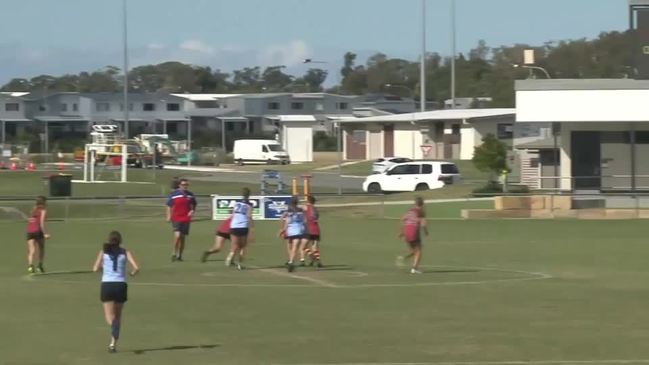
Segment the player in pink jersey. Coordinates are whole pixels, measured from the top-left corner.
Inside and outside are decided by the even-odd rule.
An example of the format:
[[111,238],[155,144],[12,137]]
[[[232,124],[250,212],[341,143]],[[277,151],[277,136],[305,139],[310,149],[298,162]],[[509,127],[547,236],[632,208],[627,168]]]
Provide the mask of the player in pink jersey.
[[[47,214],[46,207],[46,198],[43,196],[38,196],[34,207],[28,220],[27,231],[27,239],[28,253],[27,257],[28,265],[28,272],[33,273],[36,271],[44,273],[43,263],[45,255],[45,248],[44,244],[46,239],[50,238],[50,236],[47,232],[46,223]],[[34,261],[38,253],[38,264],[36,268],[34,266]]]
[[316,200],[312,194],[307,197],[307,203],[305,211],[308,224],[307,225],[307,237],[309,241],[303,250],[306,255],[311,257],[311,261],[309,265],[311,266],[315,263],[317,267],[321,268],[323,266],[321,262],[320,251],[321,232],[319,224],[319,212],[315,206]]
[[413,262],[410,273],[415,274],[421,274],[419,267],[422,253],[421,236],[421,230],[423,229],[425,235],[428,236],[428,230],[426,224],[425,218],[424,203],[422,197],[415,197],[415,206],[409,209],[407,213],[401,218],[401,229],[399,235],[399,237],[404,239],[410,249],[410,253],[404,257],[404,256],[397,257],[397,265],[402,266],[405,259],[414,256]]
[[223,247],[226,240],[230,240],[230,224],[233,216],[229,216],[228,218],[221,222],[216,231],[214,243],[211,249],[203,253],[201,258],[201,262],[206,262],[208,257],[212,254],[220,252]]

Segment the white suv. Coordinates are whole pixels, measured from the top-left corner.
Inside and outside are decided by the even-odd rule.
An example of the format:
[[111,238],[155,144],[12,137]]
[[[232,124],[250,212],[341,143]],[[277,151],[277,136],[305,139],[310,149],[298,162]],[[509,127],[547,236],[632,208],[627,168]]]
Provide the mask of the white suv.
[[394,165],[382,173],[370,175],[365,179],[362,186],[364,191],[372,193],[379,193],[385,191],[414,191],[434,189],[440,188],[448,184],[458,183],[461,179],[461,175],[456,165],[452,162],[436,161],[414,161]]

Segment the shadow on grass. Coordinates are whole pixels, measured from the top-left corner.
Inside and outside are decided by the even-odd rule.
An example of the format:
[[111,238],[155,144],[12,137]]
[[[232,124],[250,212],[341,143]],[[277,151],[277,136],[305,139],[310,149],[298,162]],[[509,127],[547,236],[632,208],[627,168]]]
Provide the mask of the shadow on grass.
[[125,351],[126,353],[130,352],[135,354],[140,355],[144,354],[148,352],[163,351],[176,351],[180,350],[203,349],[213,349],[221,346],[217,344],[212,345],[177,345],[164,347],[154,348],[142,349],[138,349],[130,351]]
[[57,271],[47,272],[39,274],[36,275],[39,276],[44,276],[63,275],[69,275],[82,274],[86,274],[93,273],[93,271],[89,270],[79,270],[75,271]]

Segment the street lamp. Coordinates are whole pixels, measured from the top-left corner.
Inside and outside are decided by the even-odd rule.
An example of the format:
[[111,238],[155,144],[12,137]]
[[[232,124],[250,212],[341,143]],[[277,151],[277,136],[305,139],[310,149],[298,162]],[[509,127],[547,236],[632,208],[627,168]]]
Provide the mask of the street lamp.
[[530,69],[530,74],[532,74],[532,70],[538,70],[542,71],[545,75],[547,79],[551,79],[551,77],[547,70],[542,67],[538,66],[525,65],[521,64],[513,64],[513,67],[516,68],[521,68]]

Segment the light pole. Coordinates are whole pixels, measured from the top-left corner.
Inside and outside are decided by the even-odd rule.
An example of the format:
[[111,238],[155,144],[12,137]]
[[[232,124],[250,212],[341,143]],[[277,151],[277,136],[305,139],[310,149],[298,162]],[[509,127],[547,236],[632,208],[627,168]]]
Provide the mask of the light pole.
[[123,0],[123,54],[124,82],[123,89],[124,111],[124,124],[125,138],[128,139],[129,137],[129,115],[128,92],[128,49],[127,42],[128,38],[127,25],[127,0]]
[[455,62],[456,54],[456,17],[455,0],[451,0],[451,51],[452,55],[451,62],[451,97],[452,105],[451,109],[455,109],[456,78]]
[[518,64],[513,64],[513,67],[516,68],[523,68],[533,70],[539,70],[543,72],[547,79],[551,79],[551,77],[547,70],[542,67],[538,66],[534,66]]
[[422,45],[420,65],[420,105],[421,113],[425,111],[426,98],[425,73],[426,42],[426,0],[421,0],[422,12]]

